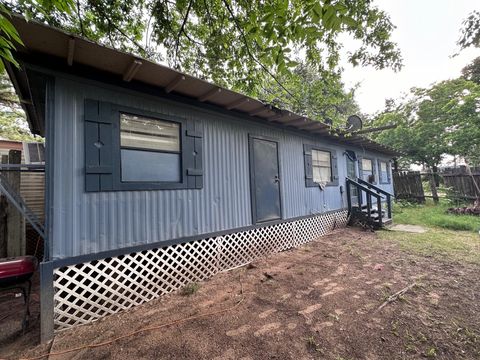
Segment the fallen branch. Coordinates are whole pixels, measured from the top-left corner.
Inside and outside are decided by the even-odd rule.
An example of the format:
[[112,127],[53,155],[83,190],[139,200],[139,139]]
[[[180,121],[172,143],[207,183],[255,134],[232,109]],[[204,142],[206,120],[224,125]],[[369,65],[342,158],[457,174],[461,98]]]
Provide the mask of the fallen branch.
[[390,296],[388,298],[385,302],[381,304],[379,308],[376,310],[378,311],[380,310],[387,305],[395,301],[401,296],[417,285],[416,281],[415,283],[411,284]]

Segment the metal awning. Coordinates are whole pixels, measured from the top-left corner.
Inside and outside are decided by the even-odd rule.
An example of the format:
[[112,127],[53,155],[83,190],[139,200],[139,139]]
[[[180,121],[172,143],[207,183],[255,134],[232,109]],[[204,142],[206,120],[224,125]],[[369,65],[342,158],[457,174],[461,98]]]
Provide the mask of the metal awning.
[[[241,112],[264,122],[293,128],[328,138],[332,140],[394,156],[399,154],[390,148],[360,136],[341,133],[335,135],[330,134],[331,126],[305,117],[260,101],[245,95],[238,93],[131,54],[104,46],[78,36],[70,34],[62,30],[33,21],[25,21],[21,16],[12,16],[12,22],[18,31],[25,46],[18,49],[18,53],[27,55],[30,59],[45,56],[61,59],[65,65],[74,69],[76,65],[87,66],[116,77],[126,83],[134,81],[162,89],[166,92],[190,98],[202,103],[207,103],[231,111]],[[10,75],[27,113],[30,126],[33,133],[44,135],[44,126],[39,109],[35,107],[35,94],[32,94],[24,74],[11,66],[7,66]]]

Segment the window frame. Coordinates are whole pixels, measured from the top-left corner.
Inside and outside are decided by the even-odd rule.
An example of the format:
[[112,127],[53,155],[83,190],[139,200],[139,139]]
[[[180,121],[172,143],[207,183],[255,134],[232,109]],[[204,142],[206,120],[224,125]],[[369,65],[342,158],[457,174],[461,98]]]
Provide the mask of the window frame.
[[[338,160],[337,151],[335,148],[330,148],[319,146],[309,143],[303,143],[304,164],[305,186],[308,187],[318,187],[319,183],[313,182],[313,159],[312,150],[316,150],[330,153],[331,175],[331,181],[325,184],[326,187],[335,187],[339,186],[338,164]],[[308,171],[306,170],[310,167],[311,169],[311,179],[308,175]]]
[[329,181],[326,182],[326,184],[332,183],[333,181],[333,168],[332,155],[331,151],[323,149],[313,148],[311,149],[312,153],[312,181],[318,184],[318,182],[315,182],[314,177],[314,172],[313,170],[315,167],[320,168],[325,168],[327,167],[319,166],[314,166],[313,156],[313,152],[315,151],[325,153],[327,153],[329,157],[329,161],[330,177]]
[[[137,190],[157,190],[180,189],[188,188],[187,179],[186,157],[187,149],[185,149],[186,125],[186,120],[180,117],[133,108],[125,106],[112,106],[113,128],[114,135],[112,140],[113,164],[113,180],[115,189],[120,191]],[[162,181],[122,181],[122,169],[121,152],[122,148],[133,150],[137,150],[149,152],[153,152],[172,153],[165,151],[158,151],[146,149],[121,146],[121,113],[140,116],[167,122],[171,122],[179,124],[180,157],[180,182]]]
[[368,177],[366,180],[364,177],[365,170],[363,166],[363,161],[365,160],[369,160],[371,163],[371,174],[373,177],[373,182],[370,183],[372,184],[376,184],[377,182],[375,167],[375,162],[374,158],[368,157],[361,157],[360,162],[361,160],[361,167],[362,171],[361,176],[360,178],[365,181],[369,182]]
[[[118,115],[119,117],[119,133],[120,155],[120,182],[123,183],[165,183],[177,183],[182,182],[183,175],[182,164],[183,145],[182,138],[182,124],[177,121],[173,121],[158,117],[140,115],[136,113],[120,111]],[[126,146],[121,145],[122,138],[121,140],[122,131],[121,122],[121,118],[122,114],[134,116],[140,116],[146,118],[150,120],[156,120],[179,125],[178,126],[178,133],[179,149],[178,151],[162,150],[151,149],[138,147]],[[122,150],[127,150],[140,151],[152,153],[175,154],[180,155],[179,158],[180,163],[179,165],[180,177],[180,181],[155,181],[147,180],[127,181],[123,180],[122,175],[123,174],[122,169],[123,164],[122,163],[121,154]]]
[[[389,161],[380,159],[379,158],[378,163],[379,182],[381,184],[390,184],[390,165]],[[386,166],[386,179],[383,179],[381,166],[384,162]]]

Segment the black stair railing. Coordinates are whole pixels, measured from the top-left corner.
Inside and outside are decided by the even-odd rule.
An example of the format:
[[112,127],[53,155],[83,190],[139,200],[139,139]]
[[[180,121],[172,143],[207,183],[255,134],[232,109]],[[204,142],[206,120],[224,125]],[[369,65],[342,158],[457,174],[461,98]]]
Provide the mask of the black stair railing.
[[384,195],[386,199],[387,207],[387,212],[388,218],[392,218],[392,204],[391,200],[393,196],[394,195],[390,193],[368,182],[364,180],[359,178],[358,180],[357,178],[357,182],[365,186],[381,195]]
[[[367,209],[366,218],[371,222],[377,221],[372,217],[372,198],[374,198],[376,202],[377,208],[378,218],[377,218],[379,226],[382,226],[383,222],[382,213],[382,196],[377,192],[371,189],[358,181],[348,178],[346,180],[347,204],[349,213],[353,215],[356,213],[360,214],[362,213],[363,199],[363,192],[365,195]],[[354,206],[352,203],[352,190],[351,192],[352,187],[357,189],[358,205]]]

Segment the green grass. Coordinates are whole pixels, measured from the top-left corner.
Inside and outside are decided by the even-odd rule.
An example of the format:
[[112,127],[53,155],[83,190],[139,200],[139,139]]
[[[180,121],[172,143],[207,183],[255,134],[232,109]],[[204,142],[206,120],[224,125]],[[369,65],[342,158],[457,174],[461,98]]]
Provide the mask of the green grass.
[[403,205],[395,204],[393,218],[395,224],[406,224],[419,225],[426,228],[427,232],[421,234],[395,231],[379,231],[380,239],[396,241],[402,249],[415,252],[427,256],[441,257],[459,261],[464,261],[480,264],[480,217],[468,215],[456,215],[445,213],[449,206],[446,201],[441,201],[439,205],[434,205],[432,201],[424,205]]
[[404,250],[417,253],[426,256],[438,257],[463,262],[467,262],[480,264],[480,236],[472,232],[462,231],[457,231],[435,228],[428,228],[427,232],[421,234],[387,230],[378,232],[380,238],[384,240],[394,241]]
[[456,215],[445,213],[450,206],[444,199],[439,205],[434,205],[432,201],[427,201],[426,205],[418,205],[404,206],[397,204],[394,205],[393,212],[393,216],[395,223],[419,225],[430,227],[437,227],[452,230],[472,231],[478,233],[480,230],[480,217],[471,215]]

